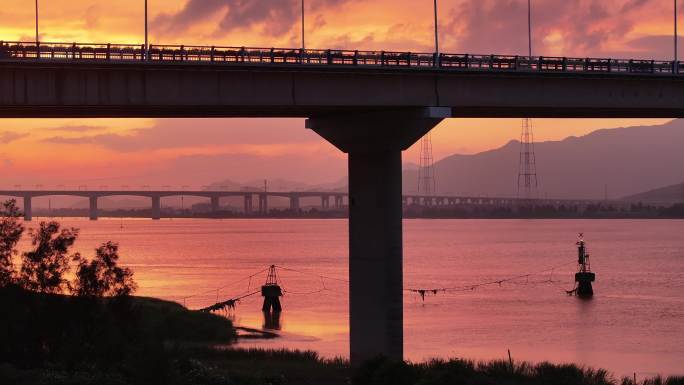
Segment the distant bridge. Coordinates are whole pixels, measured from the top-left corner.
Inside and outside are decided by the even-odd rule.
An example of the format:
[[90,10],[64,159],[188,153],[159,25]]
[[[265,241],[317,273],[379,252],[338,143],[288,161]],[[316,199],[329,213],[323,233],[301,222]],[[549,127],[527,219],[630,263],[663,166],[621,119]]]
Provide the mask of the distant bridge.
[[[299,212],[302,198],[320,198],[320,208],[324,210],[332,208],[342,209],[348,201],[348,193],[320,191],[238,191],[178,190],[0,190],[0,196],[19,198],[23,200],[24,219],[28,221],[32,220],[33,214],[32,202],[33,198],[53,196],[64,196],[81,197],[89,199],[89,218],[96,221],[100,216],[98,205],[98,198],[120,196],[144,197],[151,199],[151,218],[157,220],[162,218],[161,205],[161,199],[167,197],[178,197],[182,196],[207,198],[210,202],[212,212],[217,213],[220,209],[220,198],[233,197],[242,197],[244,201],[244,214],[257,213],[263,215],[267,214],[269,209],[268,202],[269,197],[289,198],[289,209],[294,212]],[[584,207],[594,204],[605,204],[607,201],[589,200],[502,198],[490,197],[435,195],[413,195],[409,194],[402,197],[402,203],[405,207],[413,205],[442,207],[447,206],[478,206],[501,207],[518,207],[528,205],[561,207]],[[259,202],[255,212],[254,204],[255,199]],[[622,206],[625,202],[610,202]]]

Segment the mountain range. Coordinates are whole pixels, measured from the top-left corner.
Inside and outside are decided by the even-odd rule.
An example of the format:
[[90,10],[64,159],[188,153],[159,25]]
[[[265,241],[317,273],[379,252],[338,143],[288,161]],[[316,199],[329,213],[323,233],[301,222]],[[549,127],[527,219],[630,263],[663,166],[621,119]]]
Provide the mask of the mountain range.
[[[598,130],[581,137],[569,137],[563,140],[535,143],[536,164],[540,197],[598,199],[609,198],[616,199],[660,187],[680,183],[684,180],[684,120],[674,120],[663,125],[630,127]],[[435,163],[435,171],[438,193],[445,194],[504,196],[516,196],[519,164],[520,142],[514,140],[499,148],[471,155],[452,155]],[[416,193],[418,170],[404,168],[403,177],[404,193]]]
[[672,204],[684,202],[684,183],[677,184],[651,190],[641,193],[625,197],[624,200],[649,204]]

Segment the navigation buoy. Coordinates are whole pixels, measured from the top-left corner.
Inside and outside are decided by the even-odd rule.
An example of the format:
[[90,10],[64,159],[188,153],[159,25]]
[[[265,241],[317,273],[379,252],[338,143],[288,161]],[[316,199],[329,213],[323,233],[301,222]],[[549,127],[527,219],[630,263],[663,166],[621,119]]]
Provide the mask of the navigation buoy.
[[585,242],[583,238],[583,233],[579,233],[579,239],[576,243],[578,247],[578,271],[575,275],[576,288],[572,291],[579,297],[590,298],[594,295],[592,284],[595,280],[595,273],[591,272],[589,254],[587,251]]
[[264,300],[262,308],[262,312],[270,312],[279,313],[282,311],[282,307],[279,298],[283,295],[282,290],[278,283],[275,265],[271,265],[268,274],[266,284],[262,286],[261,291]]

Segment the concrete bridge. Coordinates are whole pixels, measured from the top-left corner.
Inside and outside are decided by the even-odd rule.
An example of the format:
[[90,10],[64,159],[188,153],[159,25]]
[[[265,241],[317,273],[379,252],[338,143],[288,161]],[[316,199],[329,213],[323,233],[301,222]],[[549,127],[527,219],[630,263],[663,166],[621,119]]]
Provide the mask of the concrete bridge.
[[638,118],[675,118],[684,116],[684,79],[681,62],[585,58],[416,53],[407,52],[276,49],[173,46],[145,46],[10,43],[0,46],[0,117],[28,118],[49,117],[61,118],[188,117],[307,117],[306,125],[348,155],[349,179],[350,351],[353,364],[381,353],[393,359],[403,359],[403,326],[401,153],[445,118],[459,117]]
[[107,191],[101,190],[97,191],[75,190],[0,190],[0,196],[19,198],[23,200],[24,220],[31,221],[33,216],[32,202],[33,198],[53,196],[60,196],[83,197],[89,199],[89,218],[96,221],[99,217],[98,206],[98,199],[105,197],[124,196],[145,197],[151,199],[152,219],[157,220],[161,219],[161,199],[167,197],[200,197],[210,199],[212,212],[218,212],[220,208],[220,198],[231,197],[244,197],[244,213],[254,213],[253,203],[256,197],[258,201],[257,213],[264,214],[268,212],[268,197],[275,197],[287,198],[290,202],[290,210],[296,211],[300,210],[300,202],[302,198],[318,197],[321,201],[321,208],[326,209],[330,208],[332,203],[334,208],[342,208],[347,195],[346,193],[328,192],[316,192],[308,191],[304,192],[224,191],[217,191],[161,190],[157,191],[147,190],[115,190]]
[[[246,214],[258,213],[263,216],[269,212],[268,197],[275,197],[285,198],[289,200],[289,209],[295,212],[299,211],[301,206],[301,200],[305,198],[320,198],[320,208],[324,210],[332,208],[337,209],[342,209],[348,201],[348,194],[337,192],[303,191],[286,192],[270,191],[244,191],[168,190],[7,190],[0,190],[0,196],[12,197],[22,199],[23,203],[24,220],[31,221],[33,217],[33,206],[32,202],[34,198],[54,196],[62,196],[81,197],[89,199],[89,218],[96,221],[99,217],[98,198],[121,196],[143,197],[151,199],[151,219],[156,220],[161,219],[161,199],[167,197],[197,197],[206,198],[210,201],[212,213],[220,212],[220,199],[227,197],[242,197],[244,204],[243,209]],[[406,207],[414,205],[439,207],[460,206],[481,206],[513,208],[532,205],[558,207],[584,207],[592,205],[609,203],[615,207],[619,207],[629,204],[621,201],[554,199],[538,199],[437,195],[402,195],[402,205]],[[259,203],[255,210],[254,203],[255,199]]]

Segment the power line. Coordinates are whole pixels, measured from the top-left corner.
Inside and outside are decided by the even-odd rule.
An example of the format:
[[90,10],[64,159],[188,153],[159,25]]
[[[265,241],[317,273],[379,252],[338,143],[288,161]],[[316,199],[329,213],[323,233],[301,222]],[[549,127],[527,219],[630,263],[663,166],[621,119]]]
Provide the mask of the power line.
[[[504,283],[518,280],[524,278],[528,278],[535,275],[547,272],[553,273],[556,269],[576,263],[573,261],[534,272],[509,277],[495,280],[481,282],[468,285],[449,287],[414,288],[408,288],[403,290],[418,294],[424,299],[425,295],[431,293],[435,295],[440,292],[458,292],[473,291],[478,288],[487,286],[496,285],[500,286]],[[553,283],[552,276],[551,274],[550,278],[542,283]]]
[[[537,283],[555,284],[553,277],[555,270],[576,263],[572,261],[529,273],[506,277],[500,279],[477,282],[472,284],[459,286],[450,286],[418,288],[403,288],[404,291],[420,295],[423,300],[427,294],[467,292],[476,290],[478,288],[496,285],[500,286],[504,283],[515,281],[525,278],[529,279],[530,277],[544,273],[551,272],[549,279]],[[203,308],[200,310],[215,309],[219,309],[227,307],[234,307],[234,304],[242,299],[258,294],[261,290],[251,291],[251,279],[258,275],[263,273],[270,269],[270,267],[218,288],[209,290],[180,298],[183,302],[187,299],[215,292],[217,293],[217,299],[215,304],[211,306]],[[331,280],[340,282],[349,283],[349,280],[320,274],[313,272],[290,268],[277,265],[273,265],[278,269],[297,273],[318,278],[320,281],[320,286],[318,289],[306,292],[299,292],[282,289],[284,293],[295,295],[311,295],[326,292],[337,292],[328,288],[325,284],[325,280]],[[223,302],[218,302],[218,292],[223,289],[230,287],[245,281],[249,281],[247,290]],[[560,288],[565,292],[568,292],[564,288]]]
[[279,265],[276,265],[277,268],[282,270],[294,272],[302,274],[309,275],[321,278],[333,280],[343,282],[349,283],[349,280],[333,277],[322,275],[315,273],[300,270],[289,268],[284,267]]
[[177,298],[184,301],[188,299],[212,293],[217,292],[226,288],[234,286],[245,281],[249,281],[248,287],[246,291],[248,291],[251,287],[251,279],[254,277],[267,271],[270,268],[265,268],[255,273],[238,280],[217,288],[215,288],[202,292],[195,293],[191,295]]

